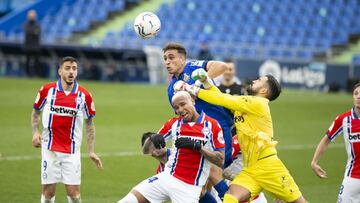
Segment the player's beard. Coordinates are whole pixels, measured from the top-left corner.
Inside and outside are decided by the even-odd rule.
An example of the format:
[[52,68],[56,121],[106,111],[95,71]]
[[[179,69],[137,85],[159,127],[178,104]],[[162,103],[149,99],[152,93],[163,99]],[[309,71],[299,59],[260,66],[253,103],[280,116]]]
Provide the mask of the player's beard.
[[252,85],[249,85],[246,89],[246,90],[249,96],[250,95],[256,95],[257,91],[253,89]]

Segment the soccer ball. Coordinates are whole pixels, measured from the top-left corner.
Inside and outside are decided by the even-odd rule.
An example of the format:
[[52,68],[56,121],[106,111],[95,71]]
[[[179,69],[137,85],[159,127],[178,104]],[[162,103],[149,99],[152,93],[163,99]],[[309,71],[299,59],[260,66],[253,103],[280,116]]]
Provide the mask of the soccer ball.
[[153,37],[160,31],[161,25],[160,19],[159,19],[157,15],[151,12],[142,12],[144,13],[140,13],[135,19],[134,24],[134,29],[137,34],[144,39],[148,39]]

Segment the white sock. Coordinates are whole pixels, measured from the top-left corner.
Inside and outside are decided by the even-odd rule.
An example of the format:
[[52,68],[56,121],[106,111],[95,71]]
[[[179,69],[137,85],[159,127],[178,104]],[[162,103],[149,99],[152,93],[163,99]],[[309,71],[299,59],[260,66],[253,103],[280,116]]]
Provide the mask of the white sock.
[[69,196],[67,196],[68,202],[69,203],[81,203],[82,201],[81,200],[80,193],[77,197],[73,198]]
[[55,196],[54,196],[50,199],[46,199],[44,195],[42,193],[41,196],[41,203],[55,203]]
[[129,193],[123,198],[116,203],[138,203],[138,201],[134,194],[132,194],[131,192]]

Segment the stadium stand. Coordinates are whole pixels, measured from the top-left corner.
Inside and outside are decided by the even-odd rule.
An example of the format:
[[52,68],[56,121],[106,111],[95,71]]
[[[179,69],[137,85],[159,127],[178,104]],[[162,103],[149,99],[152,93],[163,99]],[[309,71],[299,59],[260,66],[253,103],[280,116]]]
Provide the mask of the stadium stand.
[[240,1],[232,0],[206,1],[196,0],[178,0],[171,4],[162,4],[157,13],[160,19],[167,19],[162,21],[162,30],[156,39],[144,41],[139,39],[133,31],[131,22],[127,23],[123,30],[118,33],[109,32],[103,40],[105,46],[113,45],[134,48],[140,48],[145,45],[163,45],[164,41],[173,40],[183,42],[189,50],[191,56],[195,57],[198,50],[199,39],[204,37],[211,41],[210,46],[211,52],[220,57],[253,58],[273,58],[278,59],[308,61],[312,60],[314,54],[324,52],[332,46],[337,45],[347,44],[349,35],[360,33],[360,8],[358,0],[329,0],[321,1],[311,0],[303,1],[299,0],[293,1],[275,1],[257,0],[253,1],[247,0]]

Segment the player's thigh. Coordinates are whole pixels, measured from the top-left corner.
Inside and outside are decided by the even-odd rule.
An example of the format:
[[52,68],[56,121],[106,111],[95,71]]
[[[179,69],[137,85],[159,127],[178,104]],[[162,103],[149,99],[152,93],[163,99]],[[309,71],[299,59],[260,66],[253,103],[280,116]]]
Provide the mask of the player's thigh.
[[338,198],[338,203],[351,203],[360,202],[360,179],[353,178],[349,177],[344,177],[339,193]]
[[[229,190],[228,192],[233,195],[237,197],[239,199],[243,199],[244,196],[248,196],[249,193],[251,197],[253,197],[257,195],[261,192],[262,189],[257,181],[252,177],[250,173],[247,172],[246,167],[245,170],[241,171],[238,175],[236,175],[232,182],[230,184]],[[240,194],[240,190],[241,191],[241,195],[240,196],[236,196],[236,193]],[[241,187],[236,187],[236,186],[240,186]],[[245,191],[247,190],[248,192]]]
[[61,181],[61,170],[60,161],[55,152],[49,150],[45,148],[42,148],[41,170],[41,184],[44,185],[52,184],[57,183]]
[[258,161],[256,170],[254,170],[253,175],[262,188],[272,194],[276,197],[287,202],[292,202],[296,200],[301,197],[301,193],[296,183],[285,166],[277,156],[272,156],[265,159]]
[[188,184],[172,176],[170,176],[168,181],[171,182],[171,187],[172,185],[170,196],[171,202],[176,203],[185,203],[183,202],[190,203],[198,203],[200,198],[202,187]]
[[73,185],[77,186],[81,184],[81,159],[80,152],[75,152],[77,153],[71,154],[58,153],[61,158],[61,166],[62,178],[62,182],[66,185]]
[[170,196],[169,197],[170,189],[170,184],[172,183],[167,180],[168,178],[164,172],[163,172],[144,180],[132,189],[138,192],[143,196],[150,202],[163,202],[167,200],[169,200]]

